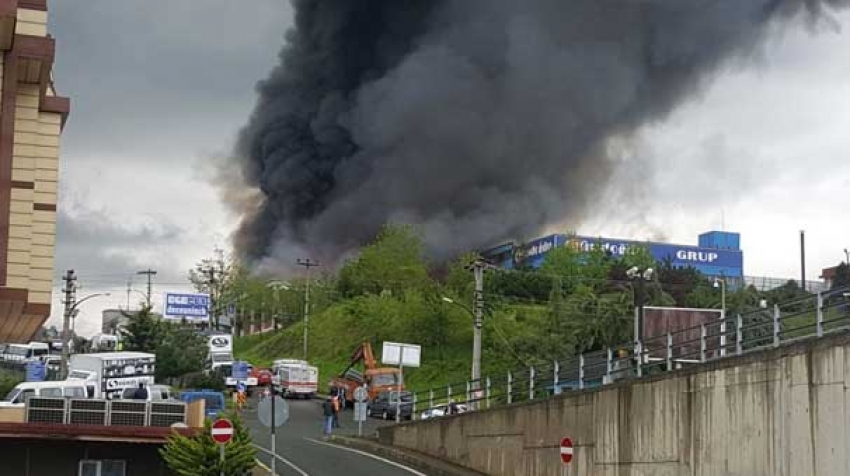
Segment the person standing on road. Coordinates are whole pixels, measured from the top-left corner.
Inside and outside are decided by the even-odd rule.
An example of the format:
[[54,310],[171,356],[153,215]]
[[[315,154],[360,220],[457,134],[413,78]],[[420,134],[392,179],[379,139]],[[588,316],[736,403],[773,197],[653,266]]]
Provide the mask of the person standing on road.
[[323,403],[322,407],[323,411],[323,422],[324,428],[323,428],[325,437],[328,438],[332,435],[333,423],[335,415],[334,406],[333,407],[332,397],[329,396]]
[[342,404],[342,400],[339,392],[336,392],[332,397],[333,408],[334,410],[333,426],[338,429],[339,425],[339,413],[341,412]]

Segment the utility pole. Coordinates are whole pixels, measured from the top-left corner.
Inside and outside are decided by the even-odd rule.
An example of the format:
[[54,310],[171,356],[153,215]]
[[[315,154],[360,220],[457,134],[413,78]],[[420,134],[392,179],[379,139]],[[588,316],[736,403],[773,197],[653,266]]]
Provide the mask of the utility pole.
[[150,269],[145,270],[137,272],[137,275],[147,275],[147,294],[146,298],[147,306],[149,309],[151,306],[152,280],[152,276],[156,275],[157,271]]
[[132,280],[128,278],[127,285],[126,293],[127,297],[127,310],[129,313],[130,309],[130,297],[132,289]]
[[310,298],[310,287],[311,277],[310,272],[311,268],[321,266],[318,262],[314,261],[309,258],[302,259],[298,258],[296,262],[297,264],[306,268],[307,274],[305,288],[304,320],[303,343],[303,357],[306,362],[308,355],[308,332],[309,326]]
[[63,320],[62,341],[61,377],[66,379],[67,375],[70,355],[70,325],[76,302],[76,278],[74,270],[67,270],[66,275],[62,278],[65,283],[63,290],[64,296],[64,307]]
[[805,231],[801,229],[800,234],[800,239],[801,273],[801,281],[800,286],[803,291],[807,291],[806,281],[805,262]]
[[470,265],[473,272],[475,284],[474,294],[473,311],[474,320],[473,351],[471,377],[473,389],[477,391],[480,387],[481,369],[481,361],[483,314],[484,301],[483,286],[483,275],[486,264],[480,257]]

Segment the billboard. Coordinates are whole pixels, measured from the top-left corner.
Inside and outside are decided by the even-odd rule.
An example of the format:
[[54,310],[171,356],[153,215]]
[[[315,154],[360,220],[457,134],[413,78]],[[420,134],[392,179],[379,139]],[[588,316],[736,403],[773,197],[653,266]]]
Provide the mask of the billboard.
[[616,256],[623,256],[630,246],[646,246],[654,258],[661,262],[670,260],[674,267],[693,267],[706,275],[716,276],[743,277],[743,253],[739,250],[732,250],[649,242],[641,242],[618,239],[600,238],[581,236],[569,237],[569,245],[588,251],[594,246],[599,246],[604,250]]
[[163,317],[166,319],[185,319],[189,321],[207,321],[209,318],[209,308],[210,300],[208,294],[168,293],[165,296],[163,310]]
[[517,246],[514,250],[514,264],[521,264],[536,268],[542,264],[546,254],[554,248],[564,245],[568,236],[561,234],[554,234]]

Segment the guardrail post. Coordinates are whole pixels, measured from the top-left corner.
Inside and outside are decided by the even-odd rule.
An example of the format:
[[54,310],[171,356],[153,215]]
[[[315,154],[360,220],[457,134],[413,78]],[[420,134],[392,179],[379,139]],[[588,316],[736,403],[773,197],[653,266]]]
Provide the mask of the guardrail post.
[[606,350],[606,374],[608,383],[611,383],[611,377],[613,364],[612,361],[612,350],[609,346]]
[[821,292],[818,292],[817,297],[817,320],[816,329],[817,337],[821,337],[823,334],[823,323],[824,319],[823,308],[823,296]]
[[554,361],[553,384],[553,394],[557,395],[561,393],[561,390],[559,384],[559,364],[557,360]]
[[579,389],[583,389],[584,387],[585,367],[585,363],[583,354],[579,354]]
[[666,357],[666,365],[667,371],[673,371],[673,339],[672,335],[669,331],[667,334]]
[[533,366],[529,368],[529,400],[533,400],[534,399],[535,377],[535,370]]
[[513,380],[512,375],[510,371],[508,371],[507,376],[507,403],[511,405],[513,398],[512,399],[513,386]]
[[773,343],[774,347],[779,346],[780,342],[780,324],[781,312],[778,304],[774,304],[773,327]]
[[643,345],[641,341],[638,341],[635,350],[637,376],[642,378],[643,372]]
[[468,380],[466,383],[466,390],[465,395],[466,403],[468,404],[470,401],[471,397],[470,393],[471,389],[471,384]]
[[485,389],[486,399],[486,407],[488,410],[491,406],[491,381],[490,376],[486,377],[486,385]]
[[434,408],[434,393],[433,389],[430,389],[429,394],[429,409]]
[[417,411],[418,395],[417,393],[413,393],[413,405],[411,419],[416,419]]
[[447,404],[451,403],[452,399],[452,390],[451,385],[447,385]]
[[741,315],[737,313],[736,324],[736,354],[741,356],[743,349],[743,319]]
[[707,333],[705,324],[701,324],[700,329],[700,361],[705,363],[706,359],[706,337]]

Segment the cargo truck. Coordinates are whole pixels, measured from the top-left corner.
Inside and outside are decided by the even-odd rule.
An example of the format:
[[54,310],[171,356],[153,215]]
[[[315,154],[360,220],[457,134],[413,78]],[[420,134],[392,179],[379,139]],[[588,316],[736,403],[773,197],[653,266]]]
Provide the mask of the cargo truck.
[[147,386],[153,385],[155,380],[155,354],[135,352],[111,352],[107,353],[77,354],[70,356],[68,380],[81,380],[86,383],[88,398],[104,398],[109,399],[120,398],[125,388],[137,388],[141,382]]

